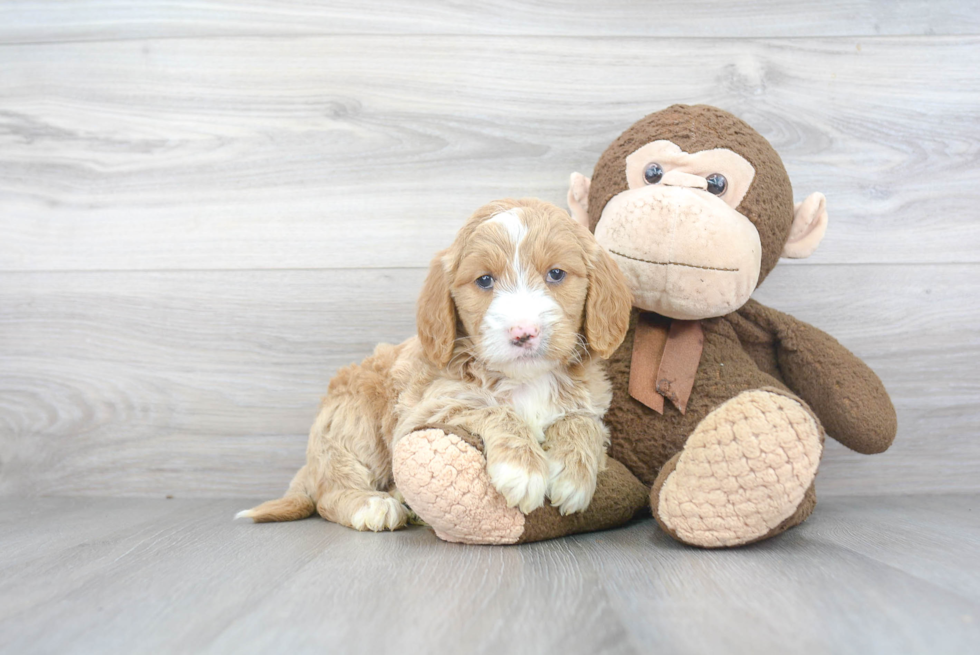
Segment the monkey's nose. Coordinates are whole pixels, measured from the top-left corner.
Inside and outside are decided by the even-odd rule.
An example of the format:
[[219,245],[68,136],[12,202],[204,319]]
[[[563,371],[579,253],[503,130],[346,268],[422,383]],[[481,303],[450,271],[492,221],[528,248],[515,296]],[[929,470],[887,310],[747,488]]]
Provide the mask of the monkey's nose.
[[663,185],[680,187],[697,188],[707,190],[707,182],[706,178],[696,175],[690,174],[675,170],[672,170],[665,173],[660,183]]

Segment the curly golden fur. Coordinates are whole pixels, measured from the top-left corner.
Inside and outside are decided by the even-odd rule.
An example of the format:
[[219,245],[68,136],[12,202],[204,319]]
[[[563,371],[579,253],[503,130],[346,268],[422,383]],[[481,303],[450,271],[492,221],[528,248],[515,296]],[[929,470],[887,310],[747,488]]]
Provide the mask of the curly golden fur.
[[398,345],[381,344],[364,362],[346,367],[332,379],[309,438],[306,463],[295,476],[285,496],[238,514],[258,522],[292,520],[318,513],[325,519],[361,530],[398,529],[408,517],[392,486],[391,451],[397,439],[432,423],[456,426],[483,437],[490,478],[509,503],[527,513],[544,503],[546,497],[564,513],[584,510],[592,498],[597,473],[604,465],[608,434],[601,420],[611,400],[610,386],[598,361],[615,351],[627,331],[632,295],[615,263],[596,243],[591,234],[560,209],[541,200],[501,200],[480,208],[463,226],[451,247],[435,255],[418,302],[418,335]]

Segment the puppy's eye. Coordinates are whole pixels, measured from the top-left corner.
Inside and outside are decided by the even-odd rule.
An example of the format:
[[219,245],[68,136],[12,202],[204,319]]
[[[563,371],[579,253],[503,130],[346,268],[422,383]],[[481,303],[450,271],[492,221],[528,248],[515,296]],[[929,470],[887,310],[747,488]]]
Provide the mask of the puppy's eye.
[[718,173],[710,174],[706,179],[707,183],[707,191],[715,195],[723,195],[727,188],[727,179],[722,175]]
[[644,170],[644,179],[647,184],[656,184],[662,179],[664,172],[661,166],[656,163],[650,163]]
[[494,283],[494,278],[490,275],[483,275],[475,280],[475,284],[482,289],[488,290],[492,288]]
[[566,276],[566,272],[560,269],[555,268],[548,271],[547,277],[547,281],[553,283],[557,283],[562,281]]

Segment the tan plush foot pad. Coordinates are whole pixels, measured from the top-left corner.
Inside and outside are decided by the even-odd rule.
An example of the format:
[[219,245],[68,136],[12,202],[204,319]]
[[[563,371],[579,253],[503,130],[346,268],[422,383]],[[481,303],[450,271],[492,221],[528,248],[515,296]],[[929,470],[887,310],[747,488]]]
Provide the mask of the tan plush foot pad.
[[475,544],[515,544],[524,532],[525,517],[517,508],[508,508],[503,497],[492,485],[486,471],[486,462],[482,453],[454,434],[449,434],[439,429],[423,429],[408,435],[397,442],[393,455],[393,469],[396,485],[410,507],[435,530],[436,535],[445,541]]
[[798,509],[816,474],[822,451],[822,431],[813,416],[797,401],[780,393],[754,389],[741,394],[723,404],[705,418],[688,441],[659,492],[657,515],[662,524],[682,542],[704,547],[724,547],[745,544],[765,536]]

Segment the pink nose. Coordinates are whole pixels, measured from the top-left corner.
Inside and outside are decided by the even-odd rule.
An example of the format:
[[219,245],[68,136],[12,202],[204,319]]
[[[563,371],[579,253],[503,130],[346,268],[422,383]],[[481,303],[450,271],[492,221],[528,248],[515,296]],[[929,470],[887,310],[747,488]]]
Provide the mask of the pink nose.
[[529,323],[520,323],[513,326],[509,329],[509,333],[512,339],[513,345],[522,345],[539,335],[540,331],[539,326]]

